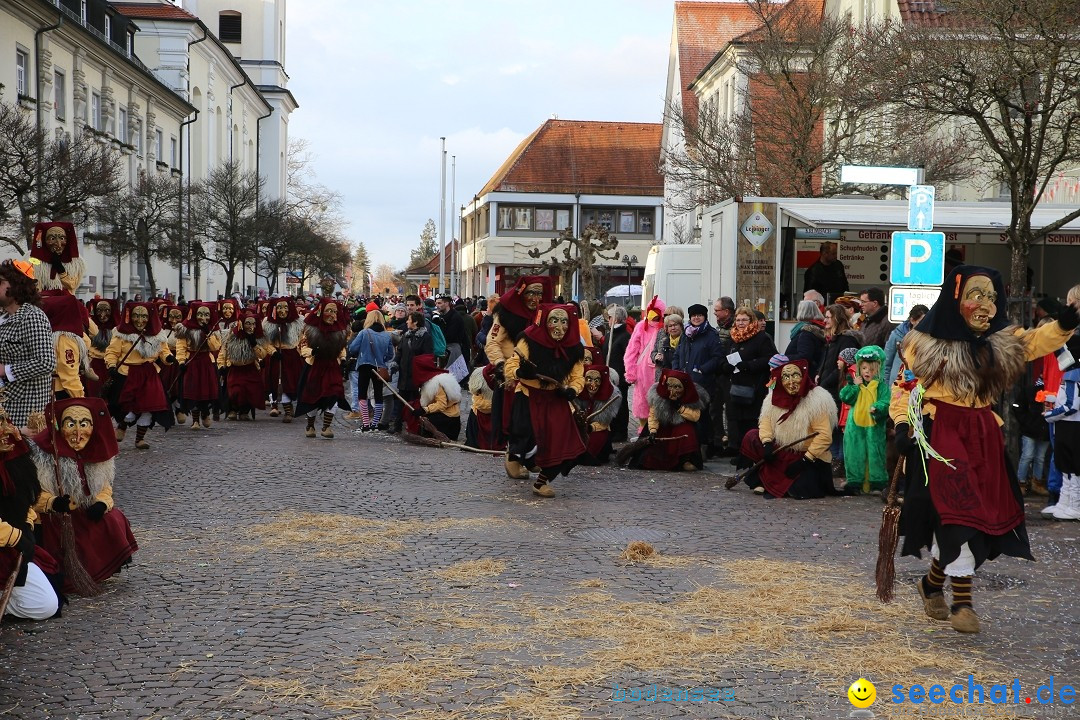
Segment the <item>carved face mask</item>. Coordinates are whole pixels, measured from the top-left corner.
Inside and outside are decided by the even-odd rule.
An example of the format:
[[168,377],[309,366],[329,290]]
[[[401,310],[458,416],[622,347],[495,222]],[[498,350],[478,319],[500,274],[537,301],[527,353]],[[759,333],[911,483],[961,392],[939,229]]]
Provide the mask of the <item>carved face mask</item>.
[[211,318],[211,310],[207,307],[203,306],[198,308],[195,315],[196,319],[200,326],[206,326],[209,322]]
[[587,365],[593,364],[593,354],[589,348],[585,348],[584,353],[584,364]]
[[149,322],[149,311],[144,307],[137,307],[132,310],[131,317],[132,324],[138,332],[142,332],[146,329]]
[[102,322],[107,322],[111,319],[112,309],[108,303],[98,303],[95,307],[95,317]]
[[221,314],[223,319],[227,320],[231,320],[234,316],[234,309],[232,303],[226,303],[221,308]]
[[325,306],[322,314],[323,322],[328,325],[332,325],[336,324],[338,316],[338,310],[336,304],[330,303]]
[[785,391],[794,396],[798,394],[802,381],[802,372],[797,366],[789,365],[782,370],[781,377],[781,383]]
[[67,238],[64,229],[60,227],[50,227],[45,234],[45,244],[54,254],[62,254],[67,244]]
[[528,284],[523,293],[523,302],[526,308],[531,311],[535,311],[539,305],[543,294],[543,286],[539,283]]
[[251,317],[248,317],[243,320],[243,328],[245,332],[250,335],[254,334],[256,329],[256,323],[255,319]]
[[601,374],[597,370],[592,370],[585,374],[585,391],[591,396],[596,395],[599,391],[601,386],[602,380]]
[[684,384],[678,379],[669,377],[666,381],[666,387],[667,387],[670,400],[675,401],[680,400],[684,393]]
[[287,302],[278,302],[275,306],[275,313],[277,318],[283,320],[287,318],[289,313],[289,308]]
[[92,414],[89,409],[79,406],[73,406],[64,410],[60,423],[61,432],[67,444],[77,452],[82,451],[90,441],[93,431],[94,424]]
[[967,279],[962,288],[960,300],[960,311],[970,330],[978,336],[989,329],[990,322],[996,315],[997,309],[996,304],[997,296],[990,278],[982,275],[976,275]]
[[178,309],[170,309],[168,313],[168,321],[169,325],[174,325],[181,322],[183,318],[182,312]]
[[569,314],[564,310],[560,309],[556,309],[549,312],[546,324],[548,333],[551,338],[557,342],[559,342],[566,336],[569,325]]

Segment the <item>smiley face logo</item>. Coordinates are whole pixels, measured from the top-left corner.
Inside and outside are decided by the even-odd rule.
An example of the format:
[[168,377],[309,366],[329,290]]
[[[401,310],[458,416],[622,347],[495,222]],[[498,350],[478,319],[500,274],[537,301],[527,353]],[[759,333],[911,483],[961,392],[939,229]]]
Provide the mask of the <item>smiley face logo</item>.
[[874,703],[876,699],[876,689],[874,685],[864,678],[860,678],[848,688],[848,699],[853,706],[860,709],[868,707]]

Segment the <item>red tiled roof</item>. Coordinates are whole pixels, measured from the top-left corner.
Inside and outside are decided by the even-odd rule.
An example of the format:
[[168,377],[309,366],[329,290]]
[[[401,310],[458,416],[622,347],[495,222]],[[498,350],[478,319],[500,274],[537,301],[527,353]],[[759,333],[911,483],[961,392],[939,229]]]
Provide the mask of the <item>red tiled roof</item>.
[[[803,28],[804,23],[820,24],[825,15],[825,0],[789,0],[786,4],[775,8],[770,18],[775,31],[791,29],[796,33]],[[734,39],[732,43],[751,43],[765,40],[767,36],[763,26],[760,26]]]
[[697,76],[732,39],[756,28],[759,24],[756,16],[745,3],[689,1],[677,1],[675,5],[675,29],[678,46],[683,115],[686,123],[692,125],[697,123],[697,98],[689,88]]
[[944,7],[939,9],[937,0],[897,0],[903,24],[926,28],[947,28],[967,25],[971,22],[962,20],[957,13],[948,12]]
[[663,179],[658,170],[662,125],[657,123],[552,120],[547,121],[521,143],[481,190],[480,195],[495,191],[519,192],[580,193],[619,195],[663,195]]
[[179,7],[170,4],[152,3],[112,3],[113,7],[124,16],[132,18],[178,20],[196,21],[197,17]]

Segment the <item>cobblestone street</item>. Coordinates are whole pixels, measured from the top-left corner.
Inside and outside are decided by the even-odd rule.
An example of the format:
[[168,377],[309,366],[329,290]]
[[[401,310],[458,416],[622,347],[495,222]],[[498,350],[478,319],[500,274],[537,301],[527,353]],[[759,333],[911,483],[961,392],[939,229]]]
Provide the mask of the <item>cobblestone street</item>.
[[[821,501],[762,500],[744,487],[725,492],[718,462],[704,473],[656,475],[613,468],[580,468],[555,483],[557,499],[535,499],[524,482],[507,479],[497,458],[405,444],[395,437],[352,433],[354,425],[338,419],[334,441],[303,438],[303,420],[287,426],[261,415],[255,423],[216,423],[210,432],[152,431],[149,452],[134,451],[129,437],[118,460],[115,498],[130,520],[141,550],[100,598],[73,598],[58,621],[4,623],[0,713],[19,718],[659,718],[848,718],[847,686],[862,675],[878,685],[875,717],[1068,717],[1068,707],[1023,702],[1054,675],[1056,686],[1080,682],[1080,602],[1076,599],[1079,525],[1043,521],[1033,500],[1026,509],[1037,565],[1006,558],[986,565],[975,580],[975,604],[984,632],[966,637],[924,617],[912,582],[925,570],[923,561],[898,560],[897,601],[883,609],[872,594],[881,502],[876,498],[832,498]],[[891,704],[893,685],[968,683],[969,672],[984,686],[1021,680],[1020,705],[965,707]],[[630,700],[650,686],[699,689],[699,701]],[[619,557],[632,540],[651,542],[659,556],[632,565]]]

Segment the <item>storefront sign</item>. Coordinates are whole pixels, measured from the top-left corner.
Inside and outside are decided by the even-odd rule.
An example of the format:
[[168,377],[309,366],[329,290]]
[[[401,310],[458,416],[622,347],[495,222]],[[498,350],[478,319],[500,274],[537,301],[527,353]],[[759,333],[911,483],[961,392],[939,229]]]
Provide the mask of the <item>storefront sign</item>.
[[[852,242],[846,241],[839,244],[838,249],[838,258],[844,265],[849,284],[856,286],[872,286],[888,282],[889,242]],[[867,231],[859,231],[860,235]],[[850,232],[847,237],[852,237]]]
[[766,312],[775,295],[776,263],[776,235],[774,228],[777,207],[775,203],[744,203],[739,206],[738,223],[740,230],[740,240],[737,245],[736,266],[736,303],[740,305],[747,304]]
[[794,237],[797,239],[815,239],[823,241],[826,240],[839,240],[841,237],[841,230],[837,228],[796,228]]

